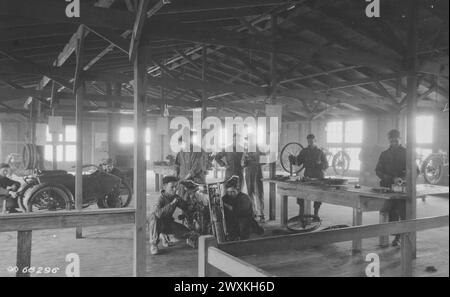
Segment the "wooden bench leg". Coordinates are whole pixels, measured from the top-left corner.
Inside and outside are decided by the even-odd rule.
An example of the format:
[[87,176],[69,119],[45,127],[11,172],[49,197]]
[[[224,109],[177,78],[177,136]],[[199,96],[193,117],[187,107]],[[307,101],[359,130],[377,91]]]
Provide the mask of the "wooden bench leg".
[[[18,231],[17,242],[17,251],[16,266],[19,267],[15,277],[29,277],[30,273],[27,271],[31,264],[31,260],[32,238],[32,231]],[[26,269],[24,272],[24,268]]]
[[220,271],[214,267],[209,263],[208,256],[208,251],[209,247],[217,247],[217,239],[213,236],[200,236],[198,244],[198,277],[213,277],[220,276]]
[[274,183],[270,183],[269,186],[269,220],[276,220],[276,184]]
[[155,190],[156,192],[160,192],[160,174],[156,173],[155,174]]
[[[380,212],[379,215],[379,223],[381,224],[389,222],[389,214],[385,212]],[[382,247],[388,247],[389,245],[389,236],[380,236],[379,239],[379,245]]]
[[305,200],[304,205],[304,214],[307,215],[311,215],[312,213],[312,201],[310,200]]
[[287,219],[288,213],[288,196],[284,195],[281,197],[280,212],[280,222],[282,227],[284,227],[287,225],[288,217]]
[[[361,226],[362,224],[363,213],[362,212],[359,208],[353,208],[353,226]],[[362,239],[355,239],[357,240],[353,240],[352,249],[353,253],[357,253],[361,252],[362,246]]]

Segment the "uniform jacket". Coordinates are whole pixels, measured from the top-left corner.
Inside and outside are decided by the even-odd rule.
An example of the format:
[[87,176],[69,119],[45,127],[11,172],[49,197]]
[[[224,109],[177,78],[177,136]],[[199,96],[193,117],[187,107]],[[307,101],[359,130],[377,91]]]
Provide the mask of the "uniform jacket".
[[198,183],[205,183],[206,171],[207,165],[208,163],[207,154],[203,152],[178,152],[175,162],[175,166],[177,170],[178,178],[182,180],[186,179],[186,176],[190,175],[189,179],[190,179]]
[[221,152],[217,154],[216,155],[214,159],[221,166],[226,167],[225,178],[226,180],[234,175],[241,177],[242,177],[243,169],[241,165],[241,162],[243,154],[242,152]]
[[325,170],[328,169],[329,165],[326,156],[323,151],[316,146],[312,147],[308,147],[302,150],[298,156],[297,156],[295,164],[299,166],[304,165],[305,169],[304,176],[311,178],[324,178],[325,174]]
[[394,182],[394,178],[404,178],[406,175],[406,149],[402,145],[396,148],[392,147],[381,153],[376,168],[376,174],[381,180],[380,185],[384,187],[390,187]]
[[[154,206],[153,211],[154,215],[159,219],[166,220],[173,220],[173,215],[177,207],[183,210],[187,209],[187,203],[179,198],[179,196],[175,195],[166,195],[164,191],[162,191],[160,196]],[[172,203],[174,199],[175,199],[178,198],[180,202],[173,204]]]

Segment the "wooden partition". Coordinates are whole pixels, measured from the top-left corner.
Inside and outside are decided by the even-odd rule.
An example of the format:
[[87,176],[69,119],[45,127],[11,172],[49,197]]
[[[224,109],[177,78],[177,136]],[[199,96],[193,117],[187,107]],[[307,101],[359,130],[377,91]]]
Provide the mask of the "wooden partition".
[[102,209],[100,210],[78,211],[64,211],[41,213],[16,214],[0,215],[0,232],[18,232],[17,243],[17,259],[16,263],[18,270],[16,276],[20,277],[29,276],[29,272],[23,273],[23,268],[31,266],[32,231],[39,230],[72,228],[94,226],[133,224],[135,223],[135,209]]
[[[248,255],[263,255],[271,252],[295,249],[328,244],[382,236],[387,236],[393,234],[402,234],[402,239],[405,240],[409,233],[449,226],[449,215],[443,216],[388,223],[345,228],[336,230],[314,232],[310,233],[278,236],[249,240],[219,244],[215,241],[214,237],[201,237],[199,247],[199,276],[216,276],[219,270],[231,276],[245,276],[252,277],[265,275],[269,277],[268,273],[237,258]],[[412,265],[411,260],[404,251],[406,246],[402,245],[401,259],[402,271],[402,276],[412,276]]]

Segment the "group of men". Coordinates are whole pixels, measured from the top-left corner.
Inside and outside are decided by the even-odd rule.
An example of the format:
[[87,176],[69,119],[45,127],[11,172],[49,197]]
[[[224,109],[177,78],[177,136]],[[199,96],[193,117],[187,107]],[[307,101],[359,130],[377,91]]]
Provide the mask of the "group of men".
[[[214,159],[220,166],[225,167],[225,181],[222,200],[224,207],[225,220],[229,238],[233,240],[247,240],[252,232],[260,234],[264,232],[255,219],[263,223],[265,219],[264,212],[264,196],[262,178],[262,169],[258,152],[243,152],[238,147],[238,135],[234,134],[232,147],[215,155]],[[162,236],[162,245],[166,247],[172,244],[168,234],[172,234],[177,237],[190,231],[183,225],[174,222],[173,215],[176,208],[180,208],[183,212],[189,213],[188,206],[192,197],[186,194],[189,190],[182,186],[178,186],[178,182],[189,180],[199,184],[205,184],[209,157],[205,152],[195,152],[193,142],[189,150],[183,150],[178,153],[175,162],[177,177],[168,176],[163,179],[163,190],[153,209],[149,219],[151,254],[158,254],[158,244]],[[244,180],[247,186],[247,194],[241,192]]]
[[[233,149],[216,154],[215,159],[218,164],[226,168],[225,174],[226,180],[236,175],[238,179],[226,184],[226,191],[223,197],[224,211],[228,221],[230,233],[234,239],[247,239],[252,230],[258,232],[258,225],[254,219],[259,218],[260,222],[264,222],[264,198],[262,180],[262,172],[258,153],[241,153],[236,148],[236,134],[233,141]],[[174,224],[172,216],[176,207],[185,208],[185,201],[177,195],[175,191],[177,180],[190,178],[204,184],[206,172],[203,168],[206,156],[202,153],[181,152],[177,157],[178,177],[167,177],[164,181],[164,189],[151,216],[151,232],[152,253],[156,254],[158,250],[157,245],[159,241],[160,233],[172,233],[176,230],[183,230]],[[405,178],[406,172],[406,149],[400,144],[400,134],[398,130],[391,130],[388,134],[389,148],[380,155],[378,163],[375,169],[376,174],[380,179],[380,186],[389,188],[399,180]],[[291,163],[305,168],[304,177],[321,179],[325,177],[325,172],[329,166],[325,153],[316,144],[316,137],[311,134],[307,136],[308,146],[297,155],[289,158]],[[405,211],[403,203],[395,201],[388,206],[390,222],[405,219]],[[304,200],[298,198],[299,214],[303,215],[305,211]],[[320,202],[314,202],[314,216],[319,217]],[[244,179],[246,183],[248,195],[241,192]],[[398,245],[400,237],[396,234],[392,245]],[[163,237],[165,246],[169,246],[168,236]]]
[[[262,171],[258,152],[243,152],[237,149],[237,135],[234,135],[233,148],[215,155],[215,161],[225,168],[225,180],[228,180],[222,197],[226,219],[230,237],[235,240],[248,239],[251,232],[259,233],[263,231],[255,219],[264,222],[264,196],[262,180]],[[188,202],[183,187],[179,187],[179,181],[190,180],[204,185],[207,171],[208,155],[203,152],[196,152],[192,149],[178,153],[176,160],[177,176],[168,176],[163,179],[163,189],[159,198],[153,209],[149,219],[151,250],[152,254],[158,254],[158,244],[162,234],[164,247],[172,245],[169,234],[182,236],[190,230],[185,226],[174,221],[173,215],[177,207],[188,212]],[[380,179],[380,186],[389,187],[394,184],[400,179],[404,179],[406,174],[406,150],[400,143],[400,134],[398,130],[391,130],[388,134],[390,147],[381,154],[375,170],[376,174]],[[323,151],[317,147],[315,136],[311,134],[307,136],[308,146],[300,152],[299,156],[290,156],[291,164],[301,165],[305,167],[304,176],[308,178],[324,178],[326,169],[330,166]],[[8,164],[0,163],[0,197],[5,197],[7,212],[14,212],[17,206],[15,200],[20,183],[11,179],[11,169]],[[394,200],[388,209],[390,221],[396,221],[405,218],[405,209],[400,200],[397,204]],[[298,198],[299,214],[303,216],[305,209],[303,200]],[[318,217],[321,203],[314,202],[314,215]],[[247,195],[241,191],[244,179],[247,186]],[[400,237],[396,234],[393,245],[398,245]]]

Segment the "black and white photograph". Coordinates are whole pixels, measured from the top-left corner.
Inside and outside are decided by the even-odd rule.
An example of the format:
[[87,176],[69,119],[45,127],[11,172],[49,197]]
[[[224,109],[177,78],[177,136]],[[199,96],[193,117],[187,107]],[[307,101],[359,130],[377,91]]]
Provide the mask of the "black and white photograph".
[[380,278],[449,277],[449,0],[0,0],[0,277],[150,277],[150,284],[158,284],[162,293],[177,296],[288,296],[289,286],[298,287],[298,277]]

